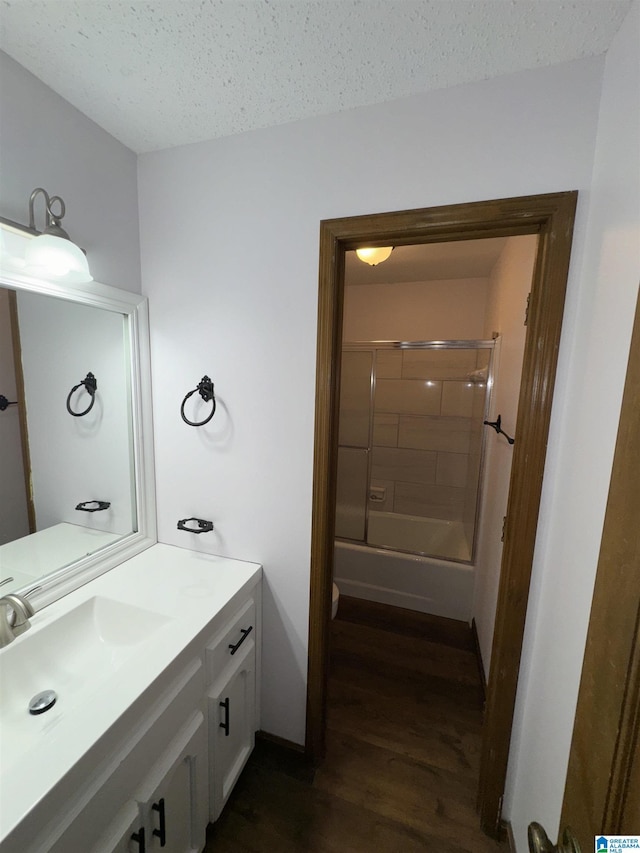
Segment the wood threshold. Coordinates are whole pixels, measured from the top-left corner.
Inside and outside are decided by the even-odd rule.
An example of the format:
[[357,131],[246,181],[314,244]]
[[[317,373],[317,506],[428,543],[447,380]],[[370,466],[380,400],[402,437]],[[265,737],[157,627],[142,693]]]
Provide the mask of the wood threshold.
[[564,192],[322,221],[320,231],[317,363],[307,707],[306,752],[312,762],[321,762],[325,747],[326,704],[337,459],[337,438],[345,251],[362,245],[403,245],[531,234],[539,234],[537,257],[533,280],[517,420],[513,462],[483,739],[480,784],[478,802],[483,830],[495,836],[499,833],[501,800],[504,789],[539,507],[573,230],[577,192]]

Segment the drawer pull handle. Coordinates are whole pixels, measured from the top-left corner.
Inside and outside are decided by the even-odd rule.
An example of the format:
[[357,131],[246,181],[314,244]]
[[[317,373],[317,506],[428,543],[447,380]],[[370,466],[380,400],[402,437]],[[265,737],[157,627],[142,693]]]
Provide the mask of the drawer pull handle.
[[166,833],[165,810],[165,802],[164,798],[160,798],[160,800],[152,805],[152,809],[159,813],[159,829],[155,829],[151,832],[153,836],[157,836],[160,840],[160,847],[165,847],[166,843]]
[[229,698],[227,698],[219,703],[220,707],[225,710],[225,720],[219,724],[219,727],[223,729],[227,738],[230,733],[230,715]]
[[137,833],[132,833],[131,839],[139,844],[139,853],[145,853],[146,849],[145,840],[145,830],[142,826]]
[[234,655],[242,644],[246,639],[253,629],[253,626],[249,626],[249,629],[241,629],[242,638],[235,644],[229,644],[228,648],[229,648],[231,655]]

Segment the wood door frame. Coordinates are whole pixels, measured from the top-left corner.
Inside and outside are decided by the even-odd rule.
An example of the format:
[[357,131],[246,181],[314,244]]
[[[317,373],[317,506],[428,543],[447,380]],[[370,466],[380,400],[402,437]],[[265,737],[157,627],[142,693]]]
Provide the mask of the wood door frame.
[[24,376],[22,365],[22,352],[17,297],[16,290],[8,290],[8,296],[9,314],[13,353],[16,388],[16,397],[18,404],[18,411],[24,478],[28,525],[30,533],[36,533],[36,516],[32,488],[32,473],[26,407]]
[[638,799],[640,795],[640,586],[638,582],[638,555],[640,551],[640,527],[637,522],[640,504],[640,300],[637,304],[599,557],[565,788],[561,826],[570,825],[585,851],[595,836],[638,833]]
[[326,707],[337,462],[338,415],[343,308],[345,251],[364,245],[404,245],[532,234],[539,236],[531,293],[508,505],[484,728],[478,802],[482,827],[489,834],[497,835],[506,775],[542,483],[569,264],[577,193],[573,191],[327,220],[320,224],[319,288],[312,531],[306,736],[305,751],[311,762],[320,763],[325,751]]

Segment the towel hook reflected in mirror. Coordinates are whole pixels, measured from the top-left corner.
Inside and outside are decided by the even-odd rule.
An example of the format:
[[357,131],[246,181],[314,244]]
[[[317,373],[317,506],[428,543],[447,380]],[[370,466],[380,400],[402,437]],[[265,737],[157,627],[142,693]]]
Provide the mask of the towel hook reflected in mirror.
[[[94,407],[97,385],[97,380],[93,374],[89,372],[84,380],[72,387],[67,397],[66,404],[67,410],[69,414],[75,417],[81,417],[87,414]],[[71,397],[83,385],[91,400],[88,407],[82,411],[74,411],[71,407]]]

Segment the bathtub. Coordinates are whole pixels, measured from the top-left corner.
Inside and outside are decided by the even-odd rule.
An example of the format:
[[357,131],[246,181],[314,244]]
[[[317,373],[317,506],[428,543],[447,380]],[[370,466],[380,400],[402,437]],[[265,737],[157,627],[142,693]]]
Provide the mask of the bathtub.
[[414,550],[418,550],[461,555],[449,560],[392,550],[388,547],[384,548],[336,540],[334,550],[334,580],[342,594],[388,604],[444,617],[467,621],[471,619],[475,575],[473,565],[455,560],[468,559],[469,551],[462,523],[420,518],[383,512],[369,512],[369,540],[378,544],[398,543],[396,547],[411,545]]
[[462,522],[406,515],[390,512],[369,511],[367,541],[369,545],[395,548],[401,551],[413,552],[447,560],[464,561],[468,562],[471,556],[469,547]]

